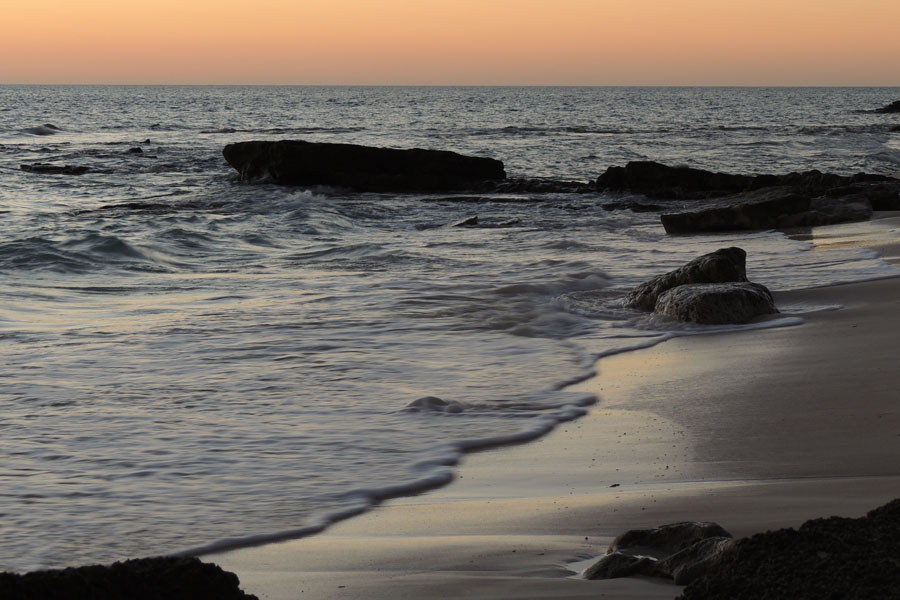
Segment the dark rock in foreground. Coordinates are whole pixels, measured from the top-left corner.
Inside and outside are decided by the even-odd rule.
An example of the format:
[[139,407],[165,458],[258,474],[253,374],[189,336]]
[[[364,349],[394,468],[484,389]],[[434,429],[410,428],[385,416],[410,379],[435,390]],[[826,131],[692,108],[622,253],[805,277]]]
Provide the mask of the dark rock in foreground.
[[466,156],[448,151],[413,149],[406,150],[331,143],[315,143],[293,140],[278,141],[254,141],[229,144],[223,150],[224,158],[239,172],[241,181],[264,180],[287,185],[323,185],[348,188],[358,191],[389,192],[460,190],[469,189],[482,182],[506,179],[503,163],[495,159]]
[[238,577],[213,564],[205,563],[196,558],[159,557],[129,560],[108,566],[94,566],[40,571],[23,574],[0,573],[0,597],[4,600],[126,600],[256,600],[256,596],[246,594],[240,590]]
[[887,106],[875,110],[876,113],[900,113],[900,100],[893,102]]
[[758,316],[778,313],[771,294],[765,286],[750,282],[681,285],[665,292],[658,297],[654,313],[685,322],[710,325],[721,324],[744,324]]
[[891,127],[889,131],[892,132],[900,132],[900,125],[896,125],[896,126]]
[[661,220],[668,233],[685,233],[815,226],[869,219],[872,210],[892,210],[900,205],[900,180],[885,176],[860,173],[852,176],[843,176],[813,171],[783,175],[736,175],[712,172],[686,167],[673,167],[649,161],[629,162],[625,167],[611,167],[597,179],[597,187],[602,190],[628,191],[659,199],[687,201],[709,200],[692,210],[661,215]]
[[91,168],[84,166],[62,165],[55,165],[44,163],[35,163],[33,164],[24,164],[20,165],[20,169],[24,171],[40,174],[52,174],[75,175],[80,175],[88,172]]
[[715,283],[746,282],[746,253],[742,248],[732,247],[721,249],[694,259],[677,269],[658,276],[634,288],[625,298],[625,307],[648,311],[654,311],[659,296],[666,291],[681,285]]
[[807,521],[798,530],[787,529],[755,535],[735,542],[704,575],[690,584],[679,598],[685,600],[755,600],[767,598],[789,598],[793,600],[833,599],[850,600],[900,600],[900,498],[857,519],[835,517]]

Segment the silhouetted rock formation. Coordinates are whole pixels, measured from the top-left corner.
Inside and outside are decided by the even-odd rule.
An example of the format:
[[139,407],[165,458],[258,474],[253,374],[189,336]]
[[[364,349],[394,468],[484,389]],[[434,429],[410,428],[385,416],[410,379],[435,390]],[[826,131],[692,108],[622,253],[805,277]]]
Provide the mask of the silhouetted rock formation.
[[737,541],[708,568],[703,576],[690,583],[679,598],[683,600],[756,600],[762,598],[790,598],[794,600],[820,600],[824,598],[839,598],[843,600],[900,600],[900,498],[858,519],[834,517],[807,521],[798,530],[786,529],[759,534]]
[[389,149],[347,144],[284,141],[254,141],[229,144],[223,150],[224,157],[239,172],[242,182],[260,179],[287,185],[323,185],[349,188],[359,191],[389,192],[454,190],[469,189],[484,181],[503,180],[506,176],[502,162],[489,158],[464,156],[453,152],[421,149]]
[[632,289],[625,298],[625,307],[648,311],[654,311],[659,295],[678,286],[689,284],[726,283],[731,282],[746,282],[746,253],[742,248],[731,247],[721,249],[694,259],[677,269],[655,277],[647,282]]
[[0,573],[0,597],[4,600],[165,600],[171,599],[212,600],[256,600],[256,596],[246,594],[240,590],[238,577],[213,564],[205,563],[196,558],[159,557],[128,560],[107,566],[98,565],[64,569],[39,571],[24,574]]
[[708,200],[712,202],[687,211],[661,215],[662,223],[668,233],[682,233],[779,228],[820,225],[868,219],[872,210],[890,210],[900,206],[900,180],[880,175],[860,174],[843,176],[813,171],[783,175],[734,175],[684,167],[672,167],[649,161],[629,162],[625,167],[611,167],[597,179],[596,186],[602,190],[630,191],[661,200]]
[[895,101],[888,105],[879,109],[876,109],[875,112],[880,113],[900,113],[900,100]]

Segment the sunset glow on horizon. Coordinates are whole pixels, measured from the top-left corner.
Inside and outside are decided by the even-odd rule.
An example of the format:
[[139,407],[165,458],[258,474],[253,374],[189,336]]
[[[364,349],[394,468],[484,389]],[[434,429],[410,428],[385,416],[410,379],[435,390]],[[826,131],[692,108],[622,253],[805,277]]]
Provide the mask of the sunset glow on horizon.
[[13,7],[4,7],[0,33],[0,83],[190,84],[551,85],[900,85],[900,3],[896,0],[770,0],[723,2],[719,0],[263,0],[254,2],[187,0],[134,3],[117,0],[11,0]]

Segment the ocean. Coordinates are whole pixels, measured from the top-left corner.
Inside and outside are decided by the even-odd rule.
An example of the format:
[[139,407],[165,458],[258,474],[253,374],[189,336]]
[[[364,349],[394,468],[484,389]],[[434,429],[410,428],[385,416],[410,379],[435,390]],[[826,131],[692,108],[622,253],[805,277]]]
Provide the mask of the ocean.
[[[0,570],[31,570],[238,545],[313,533],[386,498],[449,483],[459,457],[476,448],[531,439],[586,411],[597,399],[565,390],[567,385],[590,376],[597,357],[717,328],[680,325],[623,308],[622,297],[632,286],[711,250],[736,244],[748,251],[748,276],[778,292],[894,275],[896,271],[866,249],[817,251],[810,242],[775,231],[668,237],[655,214],[602,208],[623,197],[604,193],[379,194],[240,183],[221,155],[225,143],[256,139],[292,139],[442,149],[503,160],[509,176],[587,182],[611,166],[644,159],[736,173],[780,173],[812,169],[840,173],[900,174],[900,134],[888,132],[897,119],[870,112],[900,97],[900,88],[631,88],[0,86],[0,518]],[[32,174],[19,166],[38,163],[89,167],[82,175]],[[804,312],[827,307],[789,305],[763,326],[796,325]],[[452,226],[477,215],[479,227]]]

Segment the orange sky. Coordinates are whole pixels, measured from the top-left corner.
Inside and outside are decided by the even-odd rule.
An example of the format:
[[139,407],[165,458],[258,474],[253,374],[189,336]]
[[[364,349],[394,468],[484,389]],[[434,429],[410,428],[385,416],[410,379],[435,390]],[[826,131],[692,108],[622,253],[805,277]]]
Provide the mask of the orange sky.
[[5,0],[0,16],[0,83],[383,84],[624,85],[900,85],[900,0],[238,0]]

